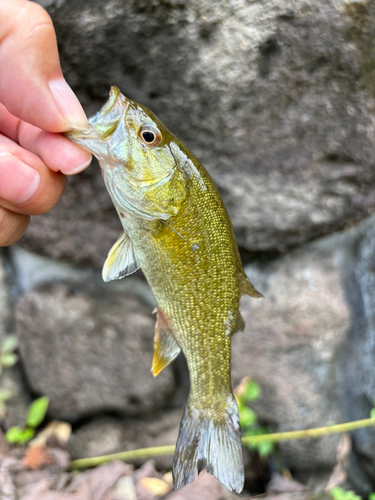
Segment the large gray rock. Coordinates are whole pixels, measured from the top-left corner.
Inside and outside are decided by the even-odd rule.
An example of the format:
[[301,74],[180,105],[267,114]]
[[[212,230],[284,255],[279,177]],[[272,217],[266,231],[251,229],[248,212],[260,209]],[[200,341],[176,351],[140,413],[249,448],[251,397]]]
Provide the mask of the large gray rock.
[[[347,342],[342,350],[340,368],[340,383],[343,408],[346,420],[355,420],[369,417],[375,403],[375,224],[366,224],[348,249],[347,247],[345,281],[348,299],[351,305],[352,313],[352,325]],[[353,487],[362,494],[366,495],[375,489],[375,441],[374,430],[372,427],[359,430],[352,434],[353,438],[353,452],[350,458],[349,477]]]
[[[350,310],[342,284],[343,252],[351,235],[344,233],[322,239],[269,263],[248,265],[246,271],[252,282],[265,296],[265,300],[255,300],[248,297],[243,297],[242,312],[246,326],[245,331],[233,337],[232,371],[235,385],[243,376],[249,376],[260,384],[263,394],[254,407],[260,419],[268,422],[275,431],[288,431],[324,426],[330,422],[341,423],[344,419],[341,407],[337,373],[337,361],[341,347],[346,343],[350,324]],[[340,436],[336,435],[318,439],[283,442],[280,446],[285,464],[301,474],[314,470],[331,469],[336,463],[337,446]]]
[[167,367],[155,380],[150,372],[153,349],[153,335],[155,318],[151,316],[151,307],[130,293],[121,291],[115,282],[113,286],[102,285],[99,280],[92,279],[81,284],[74,282],[44,284],[26,293],[17,303],[16,319],[20,345],[20,352],[30,386],[36,393],[49,396],[51,414],[61,419],[75,419],[94,412],[109,410],[130,414],[146,413],[162,407],[171,398],[174,388],[174,380],[171,368]]
[[[90,457],[147,447],[174,445],[177,439],[181,416],[181,410],[159,412],[148,417],[133,419],[122,420],[112,417],[102,417],[86,423],[73,433],[68,443],[68,447],[73,459]],[[171,468],[173,455],[154,458],[158,468],[165,469]],[[144,462],[146,460],[138,460],[137,464]]]
[[[72,2],[61,0],[43,0],[55,23],[64,73],[91,115],[107,97],[110,85],[116,84],[130,97],[150,107],[165,123],[203,162],[219,186],[233,221],[240,245],[253,251],[279,249],[294,245],[341,228],[366,216],[375,209],[374,184],[375,143],[373,70],[375,55],[372,43],[375,23],[375,3],[364,0],[309,0],[269,0],[258,2],[218,0],[166,1],[79,0]],[[119,225],[96,168],[95,172],[88,171],[71,183],[62,202],[50,214],[33,219],[23,244],[37,251],[99,265],[118,232]]]

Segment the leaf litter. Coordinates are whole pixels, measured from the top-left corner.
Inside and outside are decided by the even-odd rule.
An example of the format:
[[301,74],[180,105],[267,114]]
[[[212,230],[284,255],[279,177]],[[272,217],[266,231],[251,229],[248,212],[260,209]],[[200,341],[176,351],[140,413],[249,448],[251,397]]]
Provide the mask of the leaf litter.
[[[104,464],[85,471],[70,471],[70,455],[65,448],[71,430],[60,423],[52,422],[26,449],[8,447],[6,450],[0,434],[0,495],[0,500],[165,500],[245,500],[254,499],[277,500],[315,500],[310,489],[295,481],[286,470],[282,474],[274,473],[267,487],[266,493],[250,497],[231,493],[212,476],[204,471],[189,485],[177,491],[173,490],[171,472],[163,474],[157,470],[150,459],[137,469],[129,464],[119,461]],[[338,464],[333,472],[326,491],[333,485],[337,485],[342,477],[345,460],[349,449],[348,438],[344,436],[339,447],[337,457]]]

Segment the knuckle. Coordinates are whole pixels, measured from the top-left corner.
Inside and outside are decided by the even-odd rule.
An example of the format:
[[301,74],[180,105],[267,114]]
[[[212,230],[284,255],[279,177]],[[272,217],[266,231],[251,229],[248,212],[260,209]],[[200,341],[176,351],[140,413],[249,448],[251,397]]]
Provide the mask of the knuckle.
[[20,239],[26,230],[29,223],[30,218],[26,215],[13,213],[2,207],[0,207],[0,247],[8,246],[14,243]]

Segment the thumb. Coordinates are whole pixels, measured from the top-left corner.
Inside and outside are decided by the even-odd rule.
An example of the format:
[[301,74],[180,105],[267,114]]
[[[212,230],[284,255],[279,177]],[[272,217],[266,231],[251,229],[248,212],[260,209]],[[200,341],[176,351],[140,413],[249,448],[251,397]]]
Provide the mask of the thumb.
[[62,73],[59,61],[56,38],[52,22],[46,11],[36,3],[25,0],[0,0],[0,100],[6,107],[10,113],[27,122],[39,128],[52,132],[62,132],[73,128],[84,129],[88,127],[87,118],[77,98],[64,79]]

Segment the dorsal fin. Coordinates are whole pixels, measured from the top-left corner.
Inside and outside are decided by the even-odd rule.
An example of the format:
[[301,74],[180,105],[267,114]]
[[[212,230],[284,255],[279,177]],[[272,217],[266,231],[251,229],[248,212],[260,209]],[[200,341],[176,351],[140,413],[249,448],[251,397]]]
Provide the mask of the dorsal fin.
[[264,298],[264,297],[260,292],[255,289],[246,276],[246,275],[242,274],[239,278],[239,290],[242,295],[247,295],[251,297],[259,299],[260,298]]
[[156,307],[157,318],[155,326],[154,347],[154,353],[152,365],[152,372],[155,377],[171,362],[177,357],[181,350],[170,329],[164,315],[160,309]]
[[140,263],[136,255],[133,245],[128,236],[125,232],[122,232],[119,238],[109,252],[103,267],[102,274],[103,280],[106,282],[113,280],[120,279],[136,271],[140,267]]

